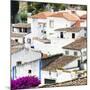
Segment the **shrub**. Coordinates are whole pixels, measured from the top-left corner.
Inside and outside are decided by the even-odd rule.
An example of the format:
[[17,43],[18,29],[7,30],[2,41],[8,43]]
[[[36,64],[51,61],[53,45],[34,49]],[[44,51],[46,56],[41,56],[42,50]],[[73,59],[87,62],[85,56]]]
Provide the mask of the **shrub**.
[[39,79],[37,77],[33,76],[24,76],[26,77],[22,77],[15,80],[11,80],[11,90],[21,89],[25,89],[32,88],[37,86],[41,83]]

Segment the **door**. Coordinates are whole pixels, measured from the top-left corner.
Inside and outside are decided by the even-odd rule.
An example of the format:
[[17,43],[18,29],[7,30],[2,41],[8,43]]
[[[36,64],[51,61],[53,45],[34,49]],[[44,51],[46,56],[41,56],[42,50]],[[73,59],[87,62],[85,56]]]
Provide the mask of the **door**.
[[51,84],[56,83],[56,80],[50,79],[46,79],[44,80],[45,84]]
[[60,33],[60,38],[63,38],[63,32]]

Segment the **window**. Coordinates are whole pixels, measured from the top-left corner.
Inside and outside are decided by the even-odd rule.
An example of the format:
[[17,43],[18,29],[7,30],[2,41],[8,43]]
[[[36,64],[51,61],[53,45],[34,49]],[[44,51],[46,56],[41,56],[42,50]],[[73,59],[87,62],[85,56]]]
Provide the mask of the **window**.
[[78,67],[80,68],[81,61],[79,59],[78,62]]
[[43,31],[44,34],[46,34],[46,31]]
[[23,39],[23,43],[25,43],[25,36]]
[[15,39],[15,42],[18,42],[18,39]]
[[50,20],[50,27],[53,28],[54,28],[54,21],[52,20]]
[[41,26],[43,25],[39,24],[39,28],[43,27]]
[[31,28],[28,28],[27,31],[27,33],[31,33]]
[[50,79],[46,79],[44,80],[45,84],[51,84],[56,83],[56,80]]
[[77,56],[77,52],[74,52],[74,55]]
[[69,51],[65,51],[65,54],[68,55],[69,55]]
[[31,74],[31,70],[28,70],[28,73]]
[[22,28],[19,28],[19,32],[22,32]]
[[60,32],[60,37],[63,38],[63,32]]
[[49,71],[49,75],[51,75],[51,71]]
[[27,33],[27,28],[25,28],[24,27],[23,32]]
[[72,38],[75,38],[75,33],[72,33]]
[[87,35],[88,34],[84,33],[84,36],[87,37]]
[[86,26],[84,29],[85,30],[87,30]]
[[83,56],[86,56],[87,54],[87,52],[85,50],[83,53]]
[[29,38],[27,39],[27,43],[31,44],[29,43],[31,43],[31,39]]
[[16,64],[17,66],[21,65],[22,62],[21,61],[17,61]]
[[44,22],[43,27],[46,27],[46,23],[45,24]]

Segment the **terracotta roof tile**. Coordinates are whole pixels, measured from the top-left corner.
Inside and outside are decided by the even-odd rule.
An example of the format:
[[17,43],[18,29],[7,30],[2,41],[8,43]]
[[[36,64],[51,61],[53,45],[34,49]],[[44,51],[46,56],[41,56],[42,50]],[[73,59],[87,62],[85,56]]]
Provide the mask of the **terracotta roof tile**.
[[49,17],[61,17],[66,19],[70,21],[75,21],[80,20],[78,16],[72,13],[66,12],[58,12],[54,14]]
[[56,31],[60,31],[73,32],[78,32],[86,27],[72,27],[70,28],[62,28],[54,30]]
[[87,38],[82,37],[69,44],[63,47],[65,49],[80,50],[83,48],[86,48],[87,46]]
[[60,58],[56,59],[45,67],[44,66],[43,70],[48,71],[55,71],[56,69],[60,69],[64,67],[64,66],[77,59],[79,57],[71,56],[61,56],[63,57],[58,57]]
[[37,14],[31,16],[31,18],[40,19],[45,19],[54,13],[52,12],[41,12]]

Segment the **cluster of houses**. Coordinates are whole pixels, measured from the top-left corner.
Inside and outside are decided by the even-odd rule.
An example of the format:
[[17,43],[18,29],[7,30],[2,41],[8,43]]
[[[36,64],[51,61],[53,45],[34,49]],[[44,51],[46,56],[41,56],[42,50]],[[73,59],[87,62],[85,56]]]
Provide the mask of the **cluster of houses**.
[[41,12],[34,15],[32,15],[28,14],[27,21],[27,23],[18,23],[12,24],[11,29],[11,73],[12,79],[17,79],[17,78],[29,75],[34,75],[38,77],[41,81],[41,85],[55,83],[59,83],[75,79],[75,78],[86,77],[87,75],[87,23],[87,13],[86,11],[78,10],[63,10],[65,11],[51,12],[47,11],[45,12]]

